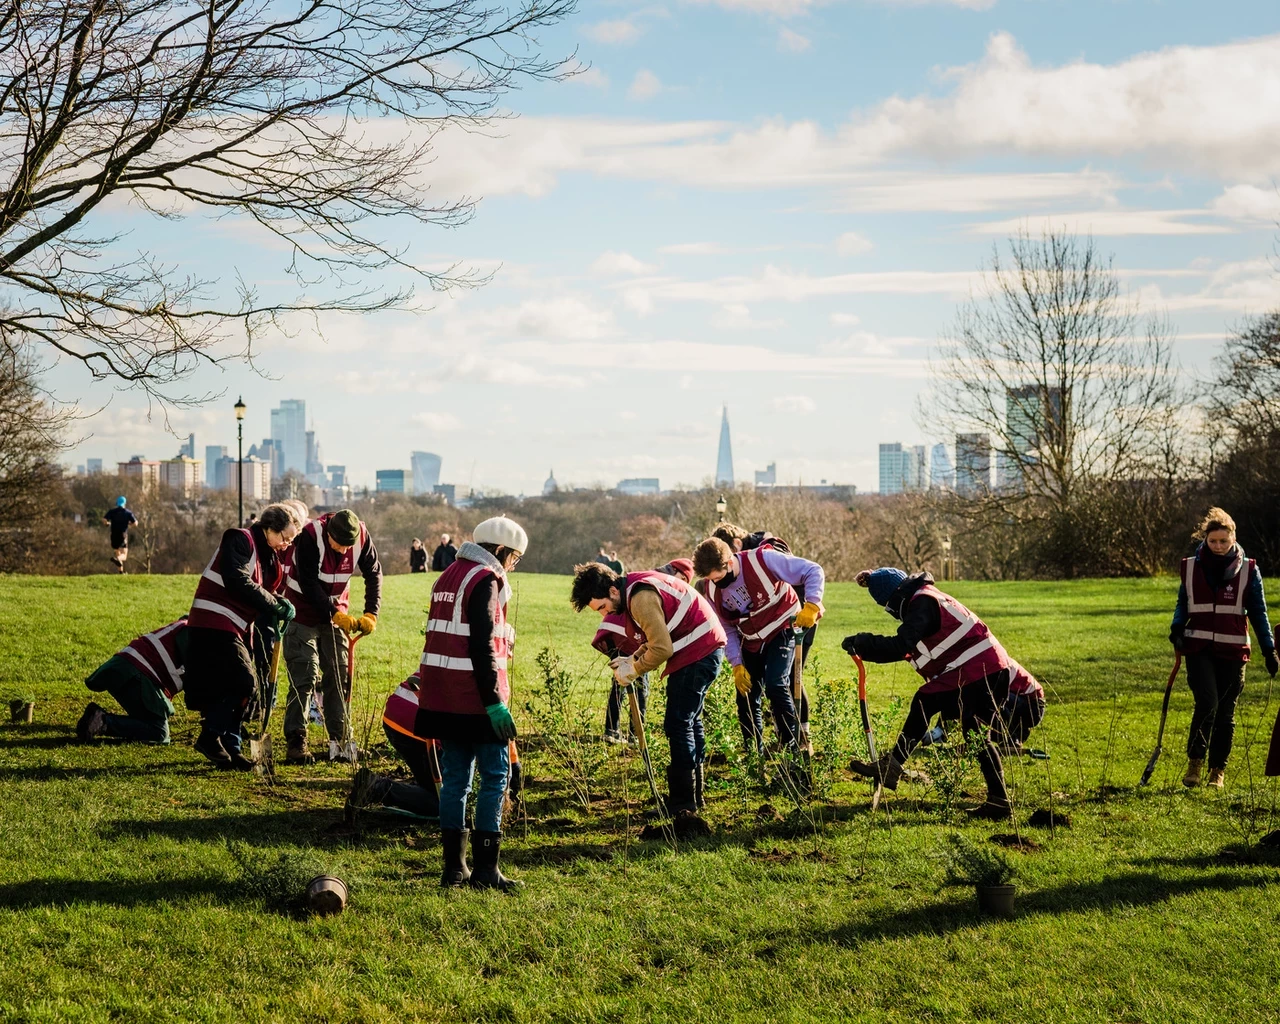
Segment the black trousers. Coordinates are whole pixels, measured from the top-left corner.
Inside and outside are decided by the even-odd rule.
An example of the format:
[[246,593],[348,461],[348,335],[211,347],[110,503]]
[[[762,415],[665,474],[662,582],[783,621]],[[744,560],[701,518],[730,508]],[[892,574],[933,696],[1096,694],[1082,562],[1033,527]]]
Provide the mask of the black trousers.
[[1007,670],[985,679],[954,689],[936,692],[917,691],[913,698],[908,715],[893,751],[894,758],[903,764],[929,729],[929,723],[939,714],[945,719],[958,719],[967,742],[977,742],[977,758],[988,792],[988,800],[1005,803],[1008,799],[999,752],[982,729],[996,721],[998,710],[1008,697],[1009,675]]
[[1186,654],[1187,680],[1195,700],[1187,746],[1188,758],[1194,760],[1208,759],[1209,770],[1225,768],[1232,749],[1235,723],[1234,716],[1237,703],[1243,689],[1246,663],[1215,656],[1207,651]]

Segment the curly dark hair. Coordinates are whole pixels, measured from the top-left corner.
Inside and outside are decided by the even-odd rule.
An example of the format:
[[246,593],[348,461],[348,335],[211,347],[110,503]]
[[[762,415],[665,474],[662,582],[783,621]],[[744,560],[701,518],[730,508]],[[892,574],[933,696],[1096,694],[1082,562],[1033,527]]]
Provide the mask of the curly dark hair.
[[722,540],[732,549],[734,545],[734,541],[745,542],[749,535],[748,531],[734,524],[726,522],[720,522],[710,536]]
[[694,570],[699,577],[706,577],[711,571],[726,570],[731,566],[734,552],[730,544],[719,537],[713,535],[698,545],[694,552],[693,558]]
[[598,562],[591,562],[575,565],[570,601],[575,610],[579,612],[588,606],[592,600],[609,597],[611,588],[615,587],[621,592],[625,587],[625,579],[610,568]]

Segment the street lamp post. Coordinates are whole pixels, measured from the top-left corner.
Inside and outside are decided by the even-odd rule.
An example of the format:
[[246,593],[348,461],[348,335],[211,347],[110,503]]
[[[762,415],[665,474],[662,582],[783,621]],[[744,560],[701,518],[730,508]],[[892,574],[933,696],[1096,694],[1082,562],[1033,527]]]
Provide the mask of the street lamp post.
[[716,502],[715,507],[720,522],[724,521],[727,508],[727,502],[725,497],[722,493]]
[[943,565],[943,574],[944,580],[950,580],[954,578],[954,566],[951,558],[952,542],[950,534],[943,539],[942,544],[944,554]]
[[239,397],[234,407],[237,424],[237,446],[238,450],[237,465],[237,483],[238,513],[237,528],[242,527],[244,522],[243,503],[243,421],[246,409],[243,399]]

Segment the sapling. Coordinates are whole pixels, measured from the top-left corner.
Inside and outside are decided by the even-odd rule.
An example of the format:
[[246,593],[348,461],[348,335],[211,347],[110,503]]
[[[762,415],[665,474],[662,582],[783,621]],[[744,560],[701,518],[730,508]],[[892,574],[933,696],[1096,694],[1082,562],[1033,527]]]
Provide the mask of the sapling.
[[942,855],[946,873],[945,884],[979,887],[1000,886],[1010,884],[1016,875],[1015,867],[1001,851],[973,843],[958,833],[952,833],[947,840],[947,846]]

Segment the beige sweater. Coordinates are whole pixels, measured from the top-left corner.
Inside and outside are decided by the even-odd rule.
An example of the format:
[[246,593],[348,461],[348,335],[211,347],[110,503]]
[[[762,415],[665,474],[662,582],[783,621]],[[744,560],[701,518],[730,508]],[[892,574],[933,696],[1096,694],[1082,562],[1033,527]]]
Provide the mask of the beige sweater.
[[673,645],[665,620],[661,598],[655,590],[644,587],[636,590],[631,600],[629,610],[632,617],[644,633],[647,641],[632,655],[638,673],[646,673],[656,669],[670,658],[673,652]]

